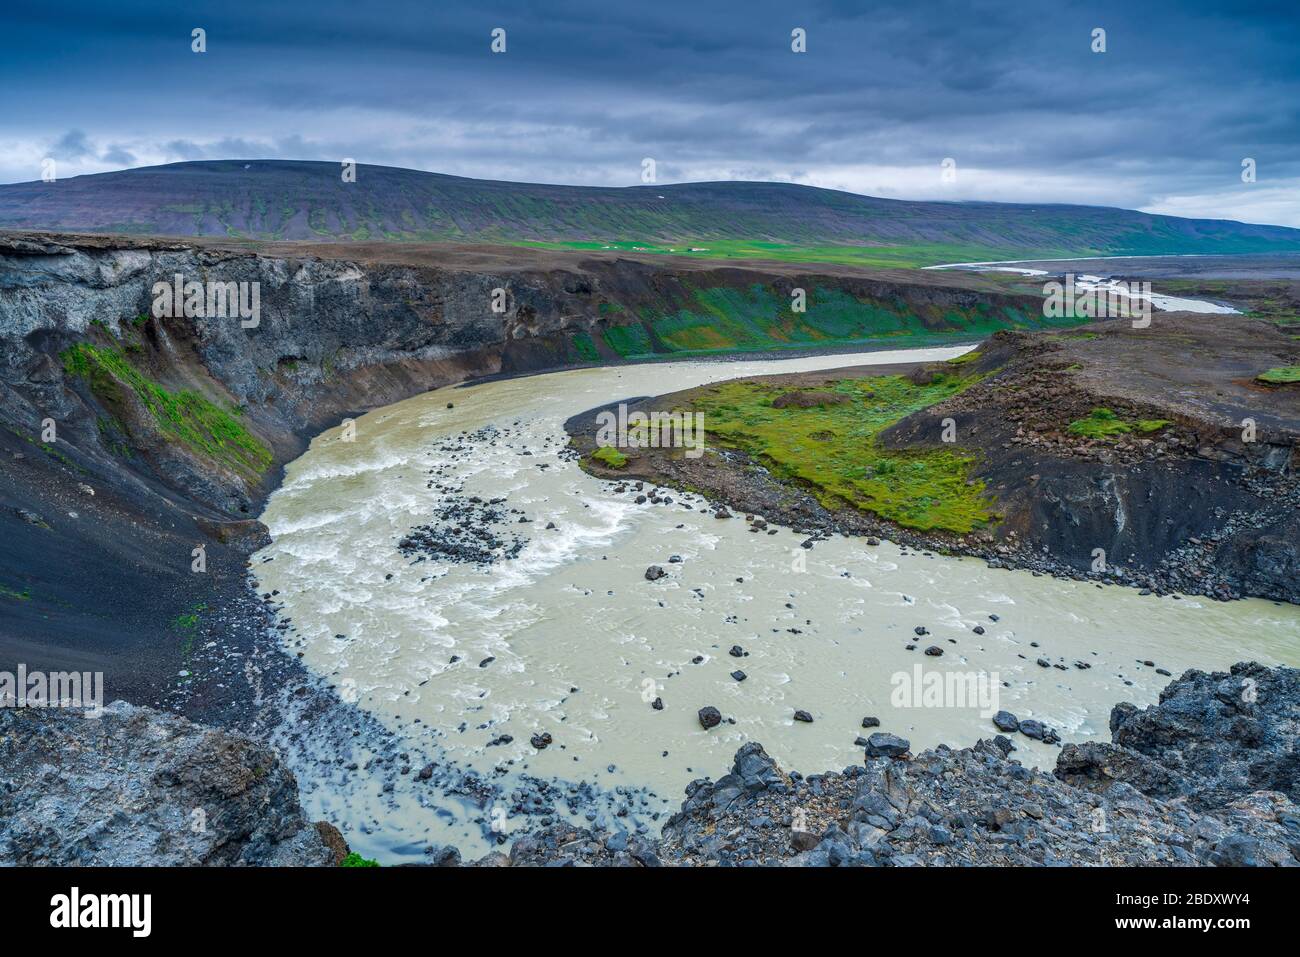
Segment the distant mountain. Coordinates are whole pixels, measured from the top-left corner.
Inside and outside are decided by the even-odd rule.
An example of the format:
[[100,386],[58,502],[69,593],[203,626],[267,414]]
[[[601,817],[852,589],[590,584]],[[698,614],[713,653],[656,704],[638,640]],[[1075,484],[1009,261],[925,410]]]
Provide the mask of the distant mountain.
[[180,163],[58,180],[0,186],[0,228],[39,228],[121,233],[293,240],[369,240],[508,243],[527,242],[583,247],[645,245],[655,251],[683,252],[713,242],[718,255],[772,255],[777,258],[845,259],[841,247],[862,247],[861,259],[871,261],[873,248],[888,247],[900,260],[916,262],[1024,256],[1213,253],[1300,251],[1300,230],[1227,221],[1184,219],[1105,207],[888,200],[792,184],[741,182],[602,188],[485,181],[389,167],[359,166],[355,183],[343,183],[338,163],[276,160],[231,160]]

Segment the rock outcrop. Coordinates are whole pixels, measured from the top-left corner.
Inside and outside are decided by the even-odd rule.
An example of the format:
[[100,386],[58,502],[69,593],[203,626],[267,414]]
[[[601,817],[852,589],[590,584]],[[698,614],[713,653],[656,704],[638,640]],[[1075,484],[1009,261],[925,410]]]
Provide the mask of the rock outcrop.
[[99,718],[85,717],[79,709],[35,708],[0,710],[0,865],[212,866],[223,865],[324,866],[339,863],[348,850],[340,834],[330,824],[308,822],[300,805],[296,781],[273,750],[244,735],[205,727],[179,717],[119,702],[106,706]]
[[1140,712],[1131,705],[1117,706],[1116,744],[1067,745],[1054,775],[1021,766],[996,739],[958,750],[942,746],[913,758],[867,758],[864,766],[807,777],[783,772],[756,742],[740,748],[730,772],[717,781],[693,781],[681,808],[666,824],[659,842],[558,824],[478,863],[499,865],[870,866],[1017,865],[1147,866],[1159,865],[1300,866],[1300,809],[1293,803],[1300,710],[1300,670],[1237,664],[1230,673],[1188,672],[1165,690],[1160,704]]
[[1157,705],[1141,710],[1125,703],[1114,707],[1110,718],[1113,744],[1066,745],[1058,759],[1057,776],[1075,785],[1103,791],[1113,782],[1124,782],[1155,797],[1185,799],[1191,806],[1205,810],[1221,809],[1260,791],[1279,792],[1292,801],[1300,801],[1300,671],[1288,668],[1271,669],[1255,663],[1236,664],[1229,673],[1189,671],[1165,688]]

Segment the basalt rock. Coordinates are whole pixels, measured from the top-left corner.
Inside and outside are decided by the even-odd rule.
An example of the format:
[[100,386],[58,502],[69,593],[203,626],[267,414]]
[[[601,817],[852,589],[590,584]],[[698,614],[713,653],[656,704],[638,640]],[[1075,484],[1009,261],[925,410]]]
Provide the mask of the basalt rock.
[[1064,748],[1057,774],[1068,780],[1087,780],[1094,785],[1119,779],[1150,795],[1186,797],[1193,806],[1206,809],[1220,808],[1257,791],[1275,791],[1300,801],[1300,669],[1268,668],[1256,663],[1238,663],[1227,673],[1190,670],[1165,688],[1157,705],[1141,710],[1127,704],[1116,705],[1111,714],[1112,745],[1098,743]]
[[325,866],[336,864],[348,851],[342,836],[330,824],[309,822],[300,804],[297,783],[272,749],[244,735],[206,727],[166,713],[118,702],[107,706],[99,718],[83,717],[82,711],[58,708],[0,709],[0,863],[12,865],[212,866],[222,865]]

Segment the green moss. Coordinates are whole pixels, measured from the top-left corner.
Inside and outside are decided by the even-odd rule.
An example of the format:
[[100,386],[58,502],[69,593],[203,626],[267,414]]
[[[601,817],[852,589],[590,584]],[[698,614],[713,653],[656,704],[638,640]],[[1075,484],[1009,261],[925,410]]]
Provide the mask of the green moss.
[[1133,427],[1118,416],[1109,408],[1099,407],[1093,409],[1087,417],[1071,422],[1067,431],[1078,436],[1096,439],[1106,439],[1117,435],[1130,433]]
[[623,358],[647,355],[653,353],[649,336],[643,327],[638,324],[610,327],[604,331],[603,337],[607,345]]
[[593,362],[598,361],[600,357],[599,352],[591,336],[583,331],[573,336],[571,341],[575,350],[584,361]]
[[1284,366],[1270,369],[1257,375],[1256,380],[1269,384],[1288,384],[1300,382],[1300,366]]
[[875,436],[907,415],[961,392],[979,378],[941,375],[928,385],[918,386],[900,375],[841,380],[818,388],[846,395],[848,402],[802,408],[792,405],[779,409],[772,402],[788,389],[766,383],[747,381],[725,383],[701,393],[693,409],[703,413],[708,442],[743,450],[760,459],[777,477],[807,486],[828,509],[849,506],[865,510],[909,528],[966,533],[994,518],[983,482],[970,477],[974,459],[954,449],[897,451],[879,447]]
[[119,389],[123,386],[130,388],[148,410],[160,429],[174,437],[195,451],[240,472],[254,476],[262,474],[272,463],[272,452],[238,421],[239,411],[233,408],[224,410],[196,392],[185,390],[173,392],[152,381],[133,366],[122,351],[79,342],[60,354],[68,376],[85,379],[100,400],[110,404],[119,397]]
[[202,613],[206,611],[208,606],[204,602],[194,606],[192,611],[178,615],[171,623],[173,630],[180,636],[182,656],[187,658],[192,651],[200,622]]
[[1093,409],[1088,416],[1070,423],[1068,429],[1070,433],[1082,437],[1100,440],[1104,440],[1120,435],[1135,432],[1146,434],[1157,432],[1172,424],[1168,419],[1141,419],[1133,421],[1124,420],[1109,408],[1099,407]]
[[1144,419],[1135,421],[1134,426],[1137,432],[1147,434],[1159,431],[1173,423],[1169,420],[1163,419]]
[[343,860],[339,866],[344,867],[380,867],[379,863],[375,860],[363,858],[358,852],[350,852]]
[[611,468],[617,469],[622,468],[627,464],[628,456],[612,446],[601,446],[593,452],[591,458],[604,464]]

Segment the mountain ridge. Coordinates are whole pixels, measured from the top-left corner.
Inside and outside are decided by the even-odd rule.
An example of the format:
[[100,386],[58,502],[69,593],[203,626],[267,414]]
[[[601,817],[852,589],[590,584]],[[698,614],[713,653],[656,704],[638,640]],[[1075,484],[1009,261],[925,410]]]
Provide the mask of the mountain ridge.
[[731,181],[614,187],[595,187],[485,180],[401,168],[358,164],[356,182],[344,183],[337,162],[286,160],[204,160],[79,176],[64,180],[0,185],[0,228],[64,230],[187,237],[218,236],[267,240],[453,242],[542,245],[557,248],[618,248],[720,258],[767,258],[915,265],[970,259],[1300,251],[1300,229],[1225,220],[1187,219],[1102,206],[889,199],[791,183]]

